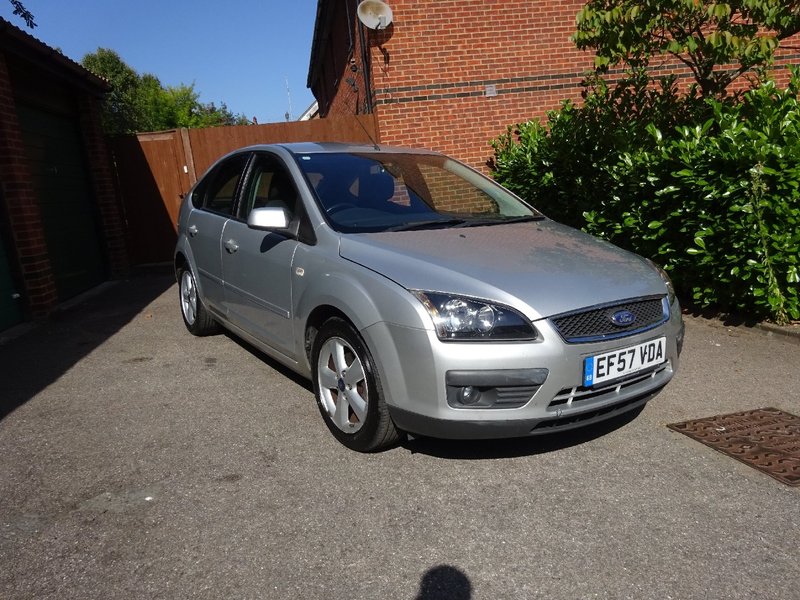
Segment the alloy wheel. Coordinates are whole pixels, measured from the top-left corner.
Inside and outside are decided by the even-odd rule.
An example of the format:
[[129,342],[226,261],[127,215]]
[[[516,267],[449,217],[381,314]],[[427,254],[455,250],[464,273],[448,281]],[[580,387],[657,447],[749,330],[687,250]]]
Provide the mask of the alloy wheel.
[[325,341],[320,350],[317,366],[318,385],[322,404],[332,423],[343,432],[352,434],[360,430],[366,419],[368,407],[369,393],[367,379],[362,361],[354,349],[341,337],[331,337]]
[[196,319],[197,313],[197,292],[193,277],[191,272],[187,270],[182,273],[181,280],[181,307],[184,318],[189,325],[193,325]]

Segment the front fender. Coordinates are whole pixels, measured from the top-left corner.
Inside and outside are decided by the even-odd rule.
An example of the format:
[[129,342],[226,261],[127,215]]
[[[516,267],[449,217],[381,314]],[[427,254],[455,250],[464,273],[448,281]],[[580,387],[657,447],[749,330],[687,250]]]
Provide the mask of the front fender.
[[[423,306],[411,293],[393,281],[373,271],[338,256],[323,260],[314,255],[313,248],[302,248],[296,253],[293,268],[293,309],[296,340],[303,340],[309,318],[317,308],[325,306],[330,307],[343,314],[362,333],[371,326],[381,322],[418,329],[433,329],[433,325]],[[297,356],[306,356],[302,348],[297,348]]]

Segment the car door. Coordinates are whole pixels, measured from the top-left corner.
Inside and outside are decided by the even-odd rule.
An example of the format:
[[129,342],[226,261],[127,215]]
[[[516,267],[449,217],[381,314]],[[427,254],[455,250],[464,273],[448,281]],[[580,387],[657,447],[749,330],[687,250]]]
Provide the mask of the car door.
[[193,192],[192,201],[194,207],[187,220],[186,231],[194,262],[198,284],[202,291],[204,303],[211,309],[224,314],[224,291],[221,250],[222,236],[225,225],[234,214],[236,207],[236,197],[242,177],[250,155],[246,153],[233,156],[216,166]]
[[230,321],[266,344],[290,358],[294,358],[295,346],[293,341],[291,271],[294,254],[299,242],[280,233],[248,228],[247,217],[252,209],[278,205],[288,212],[291,219],[299,219],[302,212],[296,185],[281,159],[271,153],[261,152],[255,154],[242,195],[238,216],[225,224],[222,240],[222,268],[225,285],[225,302]]

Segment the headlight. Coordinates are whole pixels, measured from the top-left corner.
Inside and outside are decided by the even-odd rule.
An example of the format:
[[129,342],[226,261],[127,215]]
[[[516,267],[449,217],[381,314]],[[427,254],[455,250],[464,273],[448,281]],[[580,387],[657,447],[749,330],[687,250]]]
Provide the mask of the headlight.
[[667,288],[668,292],[668,297],[670,305],[674,302],[676,295],[674,286],[669,276],[664,269],[651,260],[649,259],[644,260],[652,267],[653,267],[660,276],[664,282]]
[[439,293],[412,290],[413,294],[421,301],[431,316],[438,336],[442,340],[484,340],[488,341],[507,340],[530,340],[537,336],[536,329],[525,317],[510,308],[476,299]]

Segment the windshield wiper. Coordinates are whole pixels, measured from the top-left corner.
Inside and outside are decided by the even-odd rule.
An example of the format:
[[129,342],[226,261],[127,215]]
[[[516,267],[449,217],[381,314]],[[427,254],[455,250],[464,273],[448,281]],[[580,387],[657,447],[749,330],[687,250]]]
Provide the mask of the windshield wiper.
[[478,219],[466,220],[458,226],[464,228],[468,227],[487,226],[514,223],[538,221],[545,219],[540,215],[524,215],[526,216],[510,217],[501,217],[482,219]]
[[526,216],[511,217],[507,218],[502,221],[504,223],[510,223],[527,222],[540,221],[545,219],[544,215],[524,215]]
[[431,220],[417,221],[390,227],[384,230],[388,232],[405,231],[442,228],[460,226],[462,226],[467,222],[463,219],[440,219],[436,220]]
[[540,215],[526,215],[515,217],[504,217],[467,219],[459,218],[417,221],[390,227],[384,230],[389,232],[444,228],[462,228],[524,222],[544,220],[544,217]]

